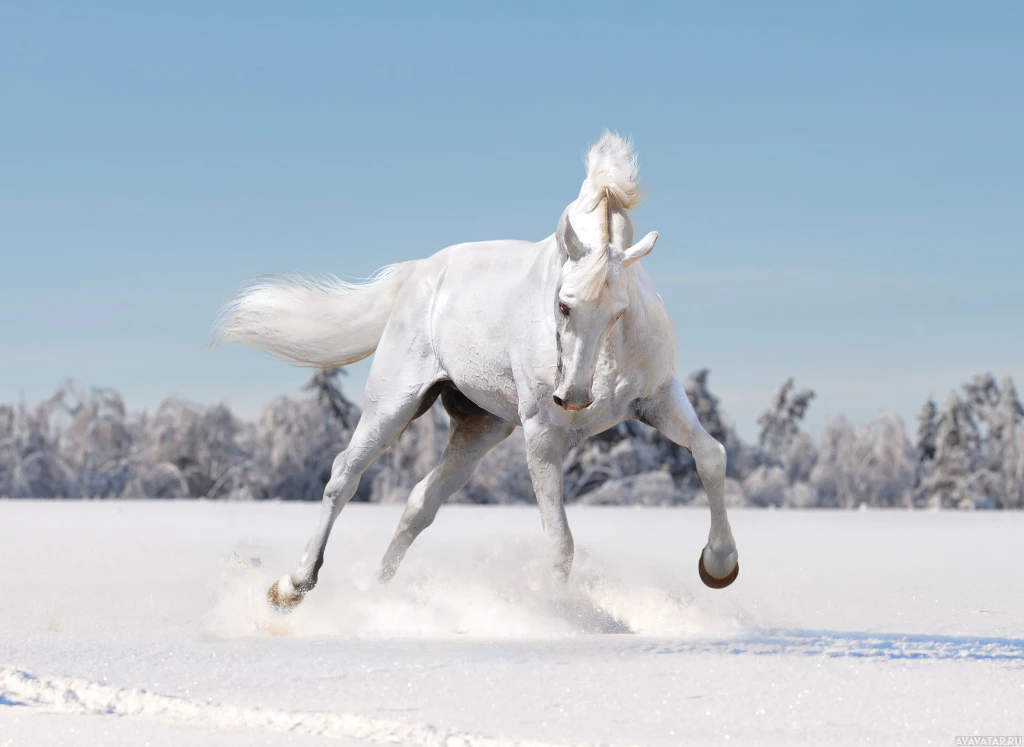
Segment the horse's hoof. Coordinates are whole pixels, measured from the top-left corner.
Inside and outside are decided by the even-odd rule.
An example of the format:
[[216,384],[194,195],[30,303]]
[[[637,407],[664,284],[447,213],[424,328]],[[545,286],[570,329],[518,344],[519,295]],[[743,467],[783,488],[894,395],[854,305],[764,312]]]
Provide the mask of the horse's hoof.
[[738,575],[738,559],[731,572],[724,577],[718,578],[711,575],[706,569],[702,551],[699,557],[698,566],[698,570],[701,581],[708,587],[714,589],[722,589],[732,584],[736,579]]
[[267,596],[268,601],[273,608],[280,612],[289,612],[299,605],[305,596],[304,592],[297,590],[291,582],[290,576],[286,576],[279,581],[275,581],[268,591]]

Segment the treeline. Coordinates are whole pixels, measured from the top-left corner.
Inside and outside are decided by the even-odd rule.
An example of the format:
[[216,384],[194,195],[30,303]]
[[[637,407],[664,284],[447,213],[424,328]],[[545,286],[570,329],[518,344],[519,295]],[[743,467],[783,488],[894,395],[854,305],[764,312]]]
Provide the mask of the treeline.
[[[281,397],[270,403],[257,423],[240,419],[223,405],[204,406],[168,398],[154,412],[128,413],[117,391],[65,383],[52,397],[35,405],[0,405],[0,496],[50,498],[171,498],[320,500],[335,455],[345,448],[360,411],[341,391],[339,371],[316,372],[299,398]],[[1012,380],[979,373],[940,405],[930,400],[923,405],[912,437],[897,414],[883,412],[861,428],[842,417],[831,420],[817,443],[801,426],[815,393],[784,381],[759,419],[760,434],[756,445],[742,442],[708,385],[708,370],[699,370],[687,377],[686,390],[706,429],[725,446],[729,455],[727,498],[732,505],[847,508],[863,506],[905,507],[1024,508],[1024,411]],[[594,504],[679,504],[705,500],[690,454],[646,426],[630,421],[582,443],[566,461],[566,500]],[[437,405],[410,427],[364,476],[355,500],[382,502],[404,501],[413,485],[437,463],[447,436],[447,418]],[[534,500],[520,431],[486,456],[469,485],[452,499],[478,503],[508,503]]]

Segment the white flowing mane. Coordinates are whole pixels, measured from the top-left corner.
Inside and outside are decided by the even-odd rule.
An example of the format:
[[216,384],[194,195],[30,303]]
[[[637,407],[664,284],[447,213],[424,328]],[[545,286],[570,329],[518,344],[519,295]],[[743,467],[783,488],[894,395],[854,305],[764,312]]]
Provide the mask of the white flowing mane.
[[[603,231],[606,240],[610,239],[608,223],[612,210],[630,210],[640,202],[639,163],[630,140],[606,130],[589,149],[585,158],[587,174],[575,203],[578,213],[587,214],[587,220],[593,220],[592,216],[599,206],[603,206],[602,214],[595,217],[605,223]],[[577,293],[583,298],[597,298],[607,280],[610,256],[608,251],[595,250],[589,252],[570,272],[568,277]],[[634,273],[628,270],[627,282],[634,280]],[[626,220],[632,228],[630,218],[626,216]]]
[[584,212],[591,212],[596,208],[603,198],[607,197],[620,207],[628,210],[634,208],[640,201],[639,186],[639,162],[633,150],[632,142],[613,132],[605,131],[597,141],[589,148],[585,160],[587,176],[581,188],[577,203]]

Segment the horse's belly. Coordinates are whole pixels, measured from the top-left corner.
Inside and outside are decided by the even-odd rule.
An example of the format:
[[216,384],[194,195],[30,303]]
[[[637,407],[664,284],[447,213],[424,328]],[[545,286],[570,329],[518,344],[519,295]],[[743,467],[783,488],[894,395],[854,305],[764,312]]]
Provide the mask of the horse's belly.
[[499,337],[480,328],[479,321],[435,335],[436,353],[447,376],[463,394],[480,407],[495,415],[511,422],[519,423],[517,391],[508,361],[507,352],[498,346]]
[[513,389],[511,393],[503,388],[495,388],[491,382],[475,382],[464,377],[452,376],[452,380],[459,391],[481,408],[502,419],[513,423],[520,424],[517,399]]

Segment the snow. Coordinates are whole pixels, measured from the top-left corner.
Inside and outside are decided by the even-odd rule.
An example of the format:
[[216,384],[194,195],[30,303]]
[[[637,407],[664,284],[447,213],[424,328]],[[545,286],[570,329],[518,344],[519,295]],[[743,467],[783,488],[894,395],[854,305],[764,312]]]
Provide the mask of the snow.
[[951,744],[955,735],[1024,734],[1024,565],[1021,544],[1024,514],[987,512],[732,510],[741,561],[739,580],[726,591],[708,591],[697,580],[696,561],[707,531],[707,510],[573,506],[568,511],[578,550],[574,578],[566,588],[550,582],[539,562],[541,535],[536,508],[446,506],[413,548],[391,587],[381,588],[372,579],[401,507],[359,504],[345,508],[332,538],[319,586],[291,617],[271,613],[262,599],[267,585],[294,562],[315,522],[318,506],[307,503],[155,502],[70,502],[0,500],[0,745],[275,745],[722,744]]

